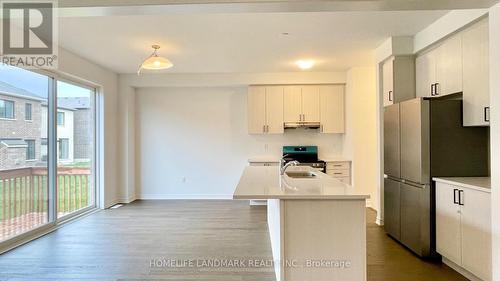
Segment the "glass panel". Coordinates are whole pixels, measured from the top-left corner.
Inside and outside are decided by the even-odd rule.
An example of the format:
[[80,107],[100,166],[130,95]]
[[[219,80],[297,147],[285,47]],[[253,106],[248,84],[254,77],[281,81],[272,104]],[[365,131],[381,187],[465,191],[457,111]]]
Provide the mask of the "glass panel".
[[25,108],[25,120],[31,121],[32,119],[32,105],[30,103],[26,103]]
[[11,99],[3,99],[1,100],[0,101],[0,118],[14,119],[14,113],[15,115],[14,106],[14,101]]
[[36,142],[35,140],[25,140],[25,141],[27,145],[26,156],[26,160],[36,160],[36,150],[35,146]]
[[[40,226],[48,222],[48,208],[47,161],[40,157],[40,149],[42,138],[47,138],[47,121],[46,116],[49,82],[49,77],[25,70],[0,64],[0,117],[9,119],[0,119],[0,242]],[[26,112],[25,104],[31,104],[31,121],[26,121],[23,117]]]
[[57,115],[57,125],[60,126],[64,126],[65,122],[65,113],[63,112],[58,112]]
[[57,101],[58,107],[57,122],[58,148],[57,199],[57,205],[58,217],[62,217],[87,207],[95,205],[94,162],[94,124],[95,108],[94,103],[95,91],[72,84],[66,83],[61,81],[57,81]]

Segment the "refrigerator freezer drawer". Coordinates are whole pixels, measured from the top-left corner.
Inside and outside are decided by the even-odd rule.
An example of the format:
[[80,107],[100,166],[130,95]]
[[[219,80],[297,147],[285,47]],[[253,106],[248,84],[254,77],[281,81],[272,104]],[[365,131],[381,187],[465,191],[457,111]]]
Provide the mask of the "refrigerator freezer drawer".
[[386,232],[395,239],[400,240],[401,227],[400,223],[401,219],[400,214],[401,211],[400,206],[400,188],[401,182],[387,178],[385,178],[384,181],[384,227]]
[[431,248],[431,227],[431,188],[428,186],[417,186],[401,183],[401,198],[401,237],[400,241],[418,255],[423,257],[431,255],[433,251]]

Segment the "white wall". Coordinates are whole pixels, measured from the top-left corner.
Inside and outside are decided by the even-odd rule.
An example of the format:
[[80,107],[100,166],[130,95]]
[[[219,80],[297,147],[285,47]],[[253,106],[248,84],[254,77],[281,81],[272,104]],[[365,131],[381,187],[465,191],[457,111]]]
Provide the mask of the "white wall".
[[76,55],[64,49],[59,48],[59,66],[57,72],[78,80],[84,81],[97,87],[100,93],[102,106],[100,114],[102,117],[102,124],[100,124],[100,134],[102,138],[100,158],[104,165],[100,169],[100,183],[101,187],[100,202],[100,207],[109,207],[117,202],[117,193],[118,189],[117,184],[117,118],[118,88],[118,78],[117,74]]
[[493,280],[500,280],[500,110],[500,63],[500,4],[498,4],[490,10],[489,22],[490,30],[490,91],[491,117],[491,124],[490,129],[491,135],[491,160],[492,200],[491,204],[492,208],[492,260]]
[[136,104],[137,108],[136,117],[137,142],[136,147],[137,160],[136,171],[139,198],[231,198],[233,192],[249,157],[260,155],[273,155],[280,156],[282,145],[319,145],[320,155],[342,155],[342,135],[323,135],[316,132],[288,131],[283,135],[248,135],[247,130],[247,87],[199,87],[197,88],[149,88],[137,89]]
[[378,179],[378,161],[377,132],[377,108],[378,104],[376,86],[376,69],[374,65],[373,67],[358,67],[350,69],[347,73],[346,102],[346,133],[344,137],[345,149],[345,156],[353,160],[353,185],[358,191],[369,194],[371,198],[368,202],[374,209],[379,210],[378,197],[379,182]]

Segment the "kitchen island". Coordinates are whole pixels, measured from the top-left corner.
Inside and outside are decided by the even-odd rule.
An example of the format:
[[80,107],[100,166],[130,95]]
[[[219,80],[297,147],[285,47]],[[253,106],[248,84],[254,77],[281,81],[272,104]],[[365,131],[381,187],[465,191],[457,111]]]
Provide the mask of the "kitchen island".
[[268,224],[277,281],[290,281],[294,280],[307,281],[359,281],[366,280],[366,224],[365,211],[367,195],[357,193],[353,187],[343,183],[325,174],[308,167],[290,167],[285,175],[280,175],[279,167],[253,166],[247,166],[244,171],[232,199],[268,199],[267,212]]

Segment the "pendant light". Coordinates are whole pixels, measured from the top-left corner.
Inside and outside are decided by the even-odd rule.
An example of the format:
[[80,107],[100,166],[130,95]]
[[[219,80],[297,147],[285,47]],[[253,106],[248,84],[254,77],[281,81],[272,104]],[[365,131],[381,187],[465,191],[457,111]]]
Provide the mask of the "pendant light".
[[173,66],[172,62],[165,58],[160,56],[157,54],[157,50],[160,49],[160,45],[151,45],[154,50],[152,54],[142,63],[137,72],[138,76],[140,74],[142,69],[155,70],[167,69],[172,67]]

